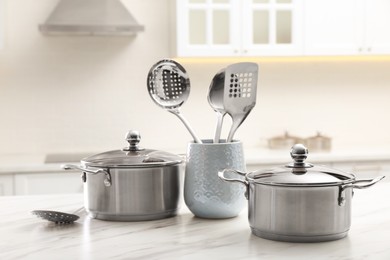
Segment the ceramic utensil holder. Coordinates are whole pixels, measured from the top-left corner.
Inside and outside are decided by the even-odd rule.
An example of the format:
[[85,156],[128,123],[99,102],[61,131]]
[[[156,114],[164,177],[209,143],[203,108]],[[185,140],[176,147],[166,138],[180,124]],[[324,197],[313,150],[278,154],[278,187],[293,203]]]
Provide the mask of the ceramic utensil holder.
[[219,143],[213,143],[212,140],[202,140],[203,143],[189,143],[187,153],[184,187],[184,195],[185,203],[194,215],[198,217],[219,219],[222,218],[229,218],[237,216],[245,206],[247,202],[244,195],[245,190],[244,186],[237,183],[227,184],[218,178],[218,172],[228,168],[246,172],[245,162],[242,143],[238,141],[227,143],[223,140]]

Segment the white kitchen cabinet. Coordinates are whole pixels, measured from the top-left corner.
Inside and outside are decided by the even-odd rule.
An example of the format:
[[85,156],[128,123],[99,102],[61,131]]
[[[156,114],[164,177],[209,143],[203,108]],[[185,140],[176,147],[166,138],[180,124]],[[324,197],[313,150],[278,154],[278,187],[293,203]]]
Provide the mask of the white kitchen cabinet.
[[390,0],[244,0],[177,0],[177,56],[275,56],[346,55],[371,55],[390,54]]
[[302,55],[302,9],[302,0],[248,0],[244,1],[236,0],[176,0],[177,22],[177,52],[178,56],[255,56]]
[[241,55],[248,56],[277,56],[281,55],[286,56],[295,55],[303,55],[302,34],[302,0],[253,0],[251,1],[242,1],[241,14],[242,26],[239,31],[242,31],[242,38]]
[[51,173],[18,173],[14,175],[14,183],[15,187],[14,194],[17,195],[25,195],[48,194],[56,194],[73,193],[77,193],[82,192],[82,181],[79,173],[69,172],[55,172]]
[[239,12],[239,5],[238,1],[234,1],[228,0],[224,1],[198,0],[176,0],[177,23],[177,52],[179,56],[229,56],[234,55],[235,50],[239,49],[240,39],[237,35],[239,33],[237,24]]
[[335,0],[305,0],[304,5],[304,51],[305,55],[359,55],[390,54],[390,32],[388,29],[390,25],[390,1],[386,0],[345,0],[341,1]]
[[369,54],[390,54],[390,29],[389,31],[390,23],[390,0],[366,0],[365,3],[365,31],[366,36],[365,41],[363,45],[363,52]]
[[13,195],[14,193],[14,188],[13,175],[11,174],[3,174],[1,175],[0,176],[0,196],[6,196]]

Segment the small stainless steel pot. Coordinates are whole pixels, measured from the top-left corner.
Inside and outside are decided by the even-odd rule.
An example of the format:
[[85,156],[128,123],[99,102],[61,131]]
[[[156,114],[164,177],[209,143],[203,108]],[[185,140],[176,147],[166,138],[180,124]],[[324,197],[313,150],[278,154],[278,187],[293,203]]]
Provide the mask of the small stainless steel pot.
[[84,200],[85,208],[90,215],[94,218],[105,220],[128,221],[136,221],[160,219],[173,216],[177,214],[180,191],[180,175],[183,170],[181,165],[182,161],[180,157],[166,152],[140,148],[138,144],[140,141],[140,134],[136,131],[129,131],[126,136],[129,146],[121,150],[110,151],[94,155],[81,160],[81,165],[64,165],[63,169],[78,169],[83,172],[82,179],[84,183]]
[[[291,155],[295,162],[284,166],[270,170],[244,173],[233,170],[226,169],[218,174],[220,178],[226,181],[242,183],[247,187],[246,195],[248,202],[248,213],[249,223],[253,234],[260,237],[273,240],[295,242],[316,242],[340,239],[346,236],[351,224],[351,203],[354,189],[361,189],[369,187],[384,178],[384,176],[366,180],[356,180],[353,174],[337,170],[305,163],[308,151],[302,144],[292,146]],[[225,173],[232,171],[245,176],[245,180],[225,177]]]

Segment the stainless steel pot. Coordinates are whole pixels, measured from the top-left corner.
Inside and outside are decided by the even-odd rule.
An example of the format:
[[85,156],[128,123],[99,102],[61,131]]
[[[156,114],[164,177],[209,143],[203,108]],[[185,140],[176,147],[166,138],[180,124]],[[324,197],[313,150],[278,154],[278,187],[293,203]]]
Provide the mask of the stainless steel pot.
[[83,172],[82,179],[84,183],[84,200],[85,208],[90,215],[94,218],[105,220],[128,221],[154,220],[173,216],[177,214],[180,191],[180,175],[183,170],[181,165],[182,161],[180,157],[166,152],[140,148],[138,144],[140,141],[140,134],[136,131],[129,131],[126,136],[129,146],[121,150],[110,151],[91,156],[81,160],[81,165],[64,165],[63,169],[78,169]]
[[[273,240],[295,242],[316,242],[340,239],[346,236],[351,224],[351,203],[354,189],[361,189],[369,187],[384,178],[384,175],[374,179],[362,180],[356,180],[353,174],[320,166],[315,166],[305,162],[308,151],[302,144],[292,146],[291,155],[294,160],[291,164],[269,170],[244,173],[233,170],[226,169],[218,174],[221,179],[231,182],[238,182],[243,184],[247,187],[246,195],[248,202],[248,213],[249,223],[253,234],[260,237]],[[245,176],[245,180],[225,177],[225,173],[232,171]]]

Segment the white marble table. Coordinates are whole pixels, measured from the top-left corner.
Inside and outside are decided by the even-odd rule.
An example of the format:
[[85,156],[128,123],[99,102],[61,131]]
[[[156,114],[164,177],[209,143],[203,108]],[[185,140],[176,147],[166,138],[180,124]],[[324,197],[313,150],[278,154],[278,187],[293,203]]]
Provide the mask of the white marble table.
[[390,182],[383,182],[365,190],[356,190],[353,202],[352,226],[348,236],[342,240],[320,243],[288,243],[271,241],[259,238],[251,234],[248,224],[246,211],[236,218],[221,220],[211,220],[195,218],[183,205],[178,216],[163,220],[144,222],[112,222],[96,220],[83,215],[79,221],[72,225],[59,226],[42,220],[30,214],[32,209],[48,209],[71,212],[82,206],[83,198],[80,194],[65,195],[0,197],[0,259],[129,259],[292,259],[376,259],[390,259]]

